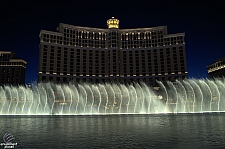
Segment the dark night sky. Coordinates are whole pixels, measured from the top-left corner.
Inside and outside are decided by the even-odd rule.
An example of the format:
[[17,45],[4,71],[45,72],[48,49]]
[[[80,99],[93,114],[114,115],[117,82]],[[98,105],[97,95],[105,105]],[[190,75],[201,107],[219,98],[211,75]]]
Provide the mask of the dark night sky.
[[41,29],[46,30],[55,31],[60,22],[72,25],[102,28],[107,28],[106,20],[113,16],[120,20],[120,28],[134,28],[151,27],[167,25],[169,34],[185,32],[186,36],[185,36],[187,59],[189,78],[208,78],[206,66],[211,63],[220,58],[225,57],[225,28],[224,30],[225,22],[225,6],[222,1],[217,0],[211,1],[170,0],[96,0],[63,0],[59,1],[55,0],[35,0],[29,1],[23,0],[19,1],[11,0],[0,0],[0,51],[8,50],[16,52],[18,58],[22,58],[28,62],[27,66],[26,83],[37,81],[39,48],[39,34]]

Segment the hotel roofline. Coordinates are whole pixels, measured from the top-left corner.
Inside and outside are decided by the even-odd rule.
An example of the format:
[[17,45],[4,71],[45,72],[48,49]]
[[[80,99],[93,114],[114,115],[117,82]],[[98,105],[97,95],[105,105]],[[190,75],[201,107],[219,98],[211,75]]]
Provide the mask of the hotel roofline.
[[[111,31],[111,28],[99,28],[87,27],[79,26],[71,25],[63,23],[60,23],[59,26],[60,27],[77,28],[76,29],[78,28],[87,29],[103,30],[109,30],[110,29]],[[120,30],[139,30],[137,29],[142,30],[154,30],[163,29],[167,29],[167,26],[159,26],[155,27],[143,28],[139,28],[125,29],[120,28],[122,29],[117,28]]]
[[0,54],[8,54],[15,53],[13,51],[0,51]]
[[219,63],[225,60],[225,56],[224,58],[221,58],[212,63],[205,67],[210,67],[210,65],[216,65],[214,64]]
[[28,63],[24,60],[22,59],[9,59],[9,62],[22,62],[26,64]]
[[[40,38],[40,35],[44,33],[49,34],[60,36],[63,36],[63,32],[62,28],[67,27],[65,28],[76,29],[83,29],[89,31],[94,31],[92,30],[97,31],[95,30],[100,31],[107,32],[114,29],[105,28],[107,29],[97,28],[87,27],[77,26],[61,23],[59,25],[58,32],[53,31],[41,30],[39,36]],[[185,36],[185,33],[184,32],[172,34],[168,34],[167,31],[167,26],[158,26],[158,27],[142,28],[125,29],[117,29],[117,28],[113,30],[117,30],[118,30],[122,33],[124,32],[125,35],[125,32],[136,31],[136,32],[140,31],[144,32],[142,31],[150,31],[161,30],[159,29],[164,30],[164,35],[165,39],[167,37],[171,37],[179,35],[180,36]]]

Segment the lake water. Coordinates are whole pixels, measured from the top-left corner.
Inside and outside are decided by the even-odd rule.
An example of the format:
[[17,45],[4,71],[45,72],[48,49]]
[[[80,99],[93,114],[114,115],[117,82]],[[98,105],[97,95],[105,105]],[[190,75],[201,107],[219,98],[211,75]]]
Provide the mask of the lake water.
[[40,148],[44,149],[71,148],[122,148],[120,149],[129,148],[158,148],[160,149],[165,148],[186,149],[193,148],[191,149],[214,148],[225,148],[225,113],[207,113],[203,114],[166,114],[144,115],[112,115],[90,116],[0,116],[0,143],[4,143],[2,136],[8,133],[12,134],[15,138],[12,142],[18,144],[13,147],[18,148]]

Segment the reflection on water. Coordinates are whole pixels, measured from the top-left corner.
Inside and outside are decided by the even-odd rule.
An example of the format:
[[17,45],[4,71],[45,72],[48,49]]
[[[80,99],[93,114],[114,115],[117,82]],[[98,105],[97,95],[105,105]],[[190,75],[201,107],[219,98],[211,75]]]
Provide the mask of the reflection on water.
[[[1,116],[0,121],[0,132],[2,136],[6,133],[11,133],[15,138],[14,142],[18,143],[17,148],[221,148],[225,147],[225,113],[214,113],[212,114],[176,114],[154,115],[113,115],[91,116],[13,116]],[[0,144],[4,141],[0,139]]]

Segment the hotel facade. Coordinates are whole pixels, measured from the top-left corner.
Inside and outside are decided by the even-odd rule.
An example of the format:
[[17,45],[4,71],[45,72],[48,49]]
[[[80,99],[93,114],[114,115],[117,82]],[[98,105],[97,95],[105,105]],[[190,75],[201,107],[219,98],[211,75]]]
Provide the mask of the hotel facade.
[[218,60],[217,60],[213,63],[207,66],[207,67],[209,78],[213,78],[211,79],[217,78],[217,79],[219,78],[224,79],[225,73],[225,57],[223,58],[222,58]]
[[25,83],[26,66],[27,62],[25,60],[21,59],[17,59],[15,53],[11,51],[0,51],[0,85],[24,85]]
[[141,80],[154,86],[156,85],[156,80],[163,81],[179,79],[184,79],[188,77],[188,73],[187,69],[186,60],[185,43],[184,39],[185,33],[167,34],[167,26],[162,26],[147,28],[123,29],[119,29],[119,20],[113,17],[107,21],[108,28],[106,29],[76,26],[60,23],[56,32],[41,30],[39,35],[40,39],[40,44],[38,81],[41,82],[51,81],[55,83],[67,83],[71,81],[90,81],[95,83],[103,81],[111,81],[124,82],[141,81]]

